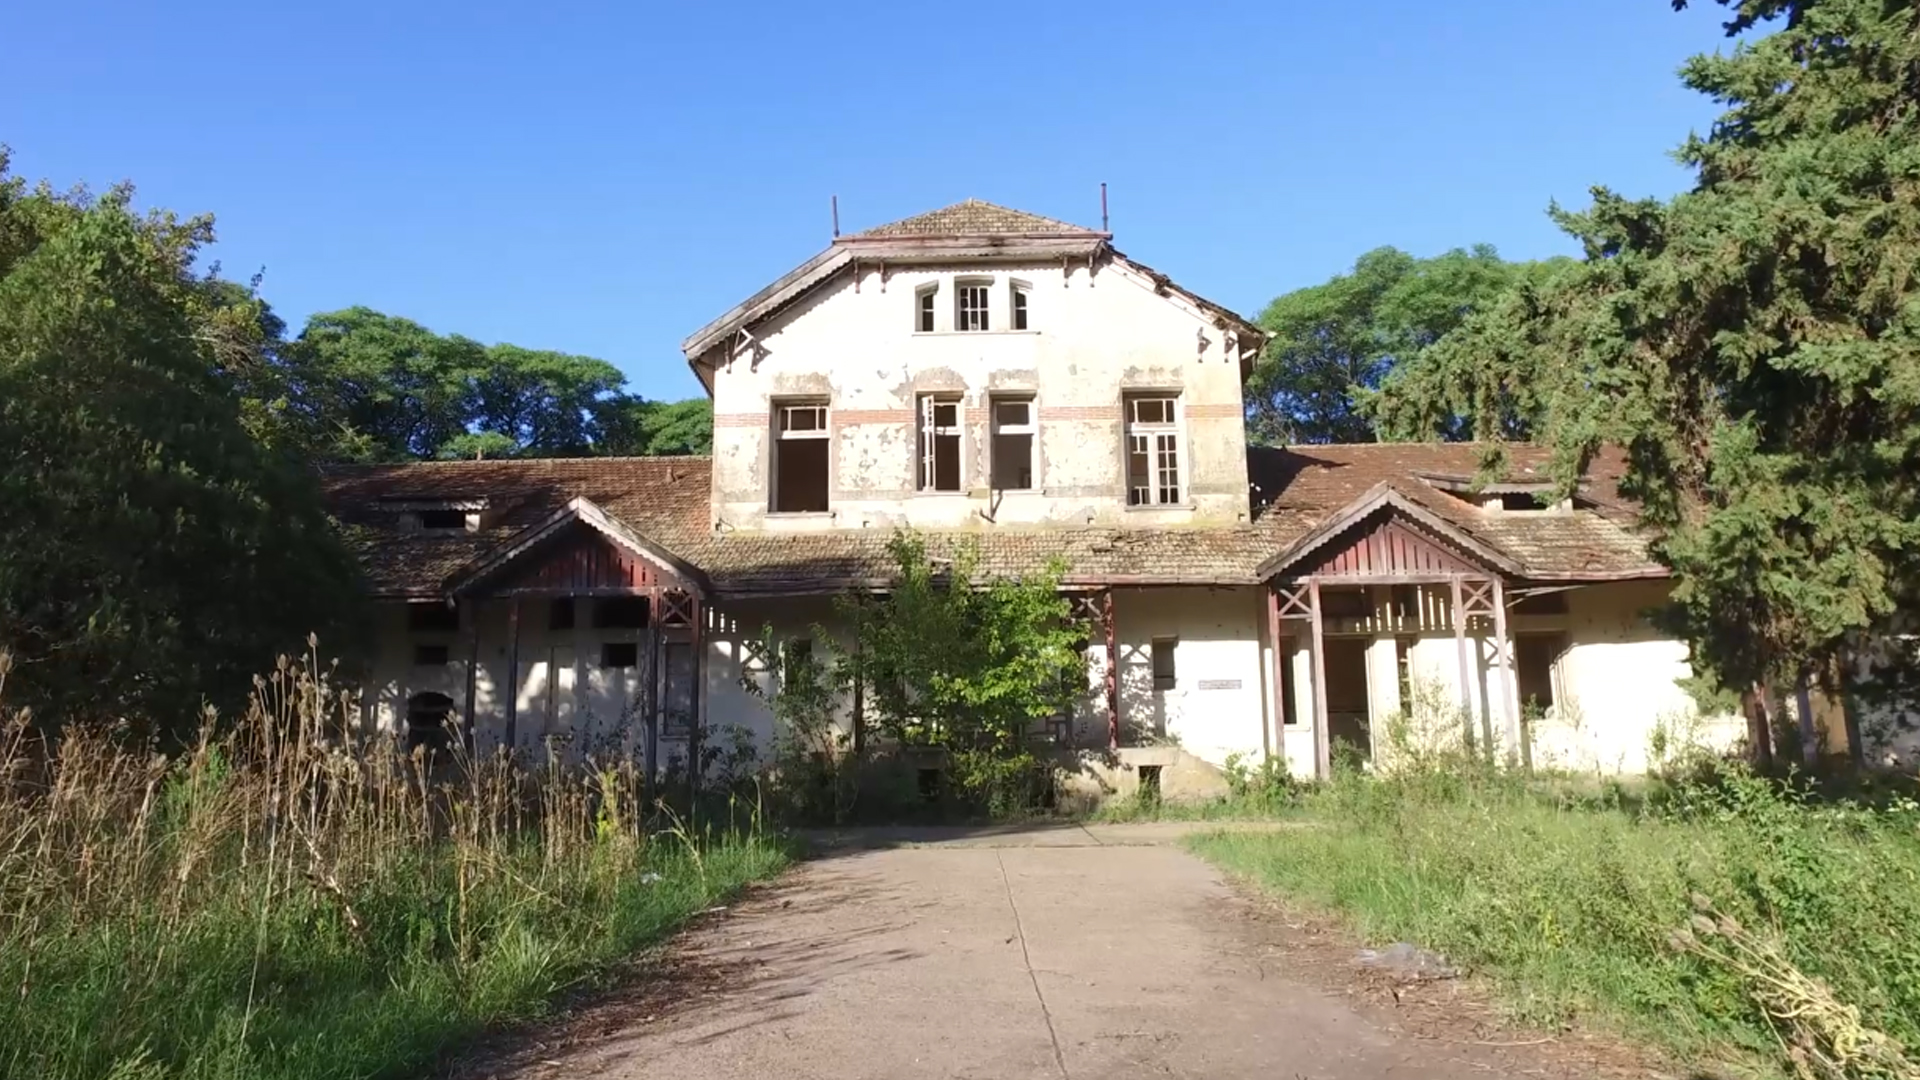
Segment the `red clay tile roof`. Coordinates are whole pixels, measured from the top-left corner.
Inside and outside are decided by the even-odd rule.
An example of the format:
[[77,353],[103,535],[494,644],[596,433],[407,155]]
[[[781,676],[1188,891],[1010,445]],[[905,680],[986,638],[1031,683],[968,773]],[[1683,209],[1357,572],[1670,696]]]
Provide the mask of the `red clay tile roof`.
[[[578,497],[586,498],[642,536],[705,573],[721,595],[817,592],[884,583],[888,579],[887,529],[797,533],[716,532],[709,524],[710,458],[598,458],[512,461],[465,461],[333,468],[324,477],[334,512],[351,527],[374,589],[379,596],[440,595],[485,558]],[[1252,525],[1144,529],[993,527],[926,534],[931,553],[947,557],[962,544],[976,544],[983,573],[1011,577],[1038,571],[1056,557],[1066,560],[1069,583],[1208,584],[1254,583],[1260,566],[1385,484],[1410,502],[1541,580],[1660,574],[1631,528],[1632,509],[1615,494],[1618,460],[1598,462],[1580,496],[1596,508],[1568,512],[1486,513],[1428,483],[1422,476],[1473,477],[1480,464],[1482,449],[1467,445],[1406,444],[1249,450]],[[401,531],[393,501],[488,499],[482,531],[447,535]],[[1504,480],[1545,479],[1548,453],[1537,447],[1512,447]]]
[[1008,236],[1100,236],[1096,231],[1053,219],[970,198],[964,201],[852,234],[848,239],[871,239],[946,238]]

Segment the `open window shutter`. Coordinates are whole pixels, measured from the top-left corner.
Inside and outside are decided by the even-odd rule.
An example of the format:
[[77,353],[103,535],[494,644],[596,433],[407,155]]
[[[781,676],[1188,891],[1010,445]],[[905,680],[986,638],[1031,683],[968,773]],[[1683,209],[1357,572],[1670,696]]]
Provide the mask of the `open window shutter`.
[[935,456],[934,419],[935,401],[931,395],[922,395],[919,400],[920,407],[919,428],[919,445],[921,454],[919,484],[921,490],[931,489],[935,481]]

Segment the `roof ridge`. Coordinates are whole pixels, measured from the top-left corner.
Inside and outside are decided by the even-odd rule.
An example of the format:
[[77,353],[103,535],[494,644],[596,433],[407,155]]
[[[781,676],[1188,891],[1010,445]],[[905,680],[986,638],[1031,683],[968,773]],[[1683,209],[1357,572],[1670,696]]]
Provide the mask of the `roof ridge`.
[[969,196],[961,201],[925,211],[849,234],[839,239],[929,237],[951,237],[1047,234],[1065,236],[1103,236],[1108,234],[1072,223]]

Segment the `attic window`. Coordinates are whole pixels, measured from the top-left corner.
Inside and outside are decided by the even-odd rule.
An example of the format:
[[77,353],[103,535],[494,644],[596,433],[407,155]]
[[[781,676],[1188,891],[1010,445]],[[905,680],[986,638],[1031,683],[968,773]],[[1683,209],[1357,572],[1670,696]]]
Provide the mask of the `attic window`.
[[423,529],[431,531],[456,531],[465,530],[468,525],[468,515],[466,511],[455,509],[431,509],[420,511],[419,520]]

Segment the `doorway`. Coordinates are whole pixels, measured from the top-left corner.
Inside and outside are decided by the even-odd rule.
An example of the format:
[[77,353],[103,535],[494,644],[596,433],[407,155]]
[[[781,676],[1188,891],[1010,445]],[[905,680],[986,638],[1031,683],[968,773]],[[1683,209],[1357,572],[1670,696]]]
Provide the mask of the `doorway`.
[[1332,758],[1337,761],[1345,756],[1364,761],[1371,758],[1372,743],[1368,686],[1367,658],[1369,638],[1325,638],[1325,670],[1327,681],[1328,739]]

